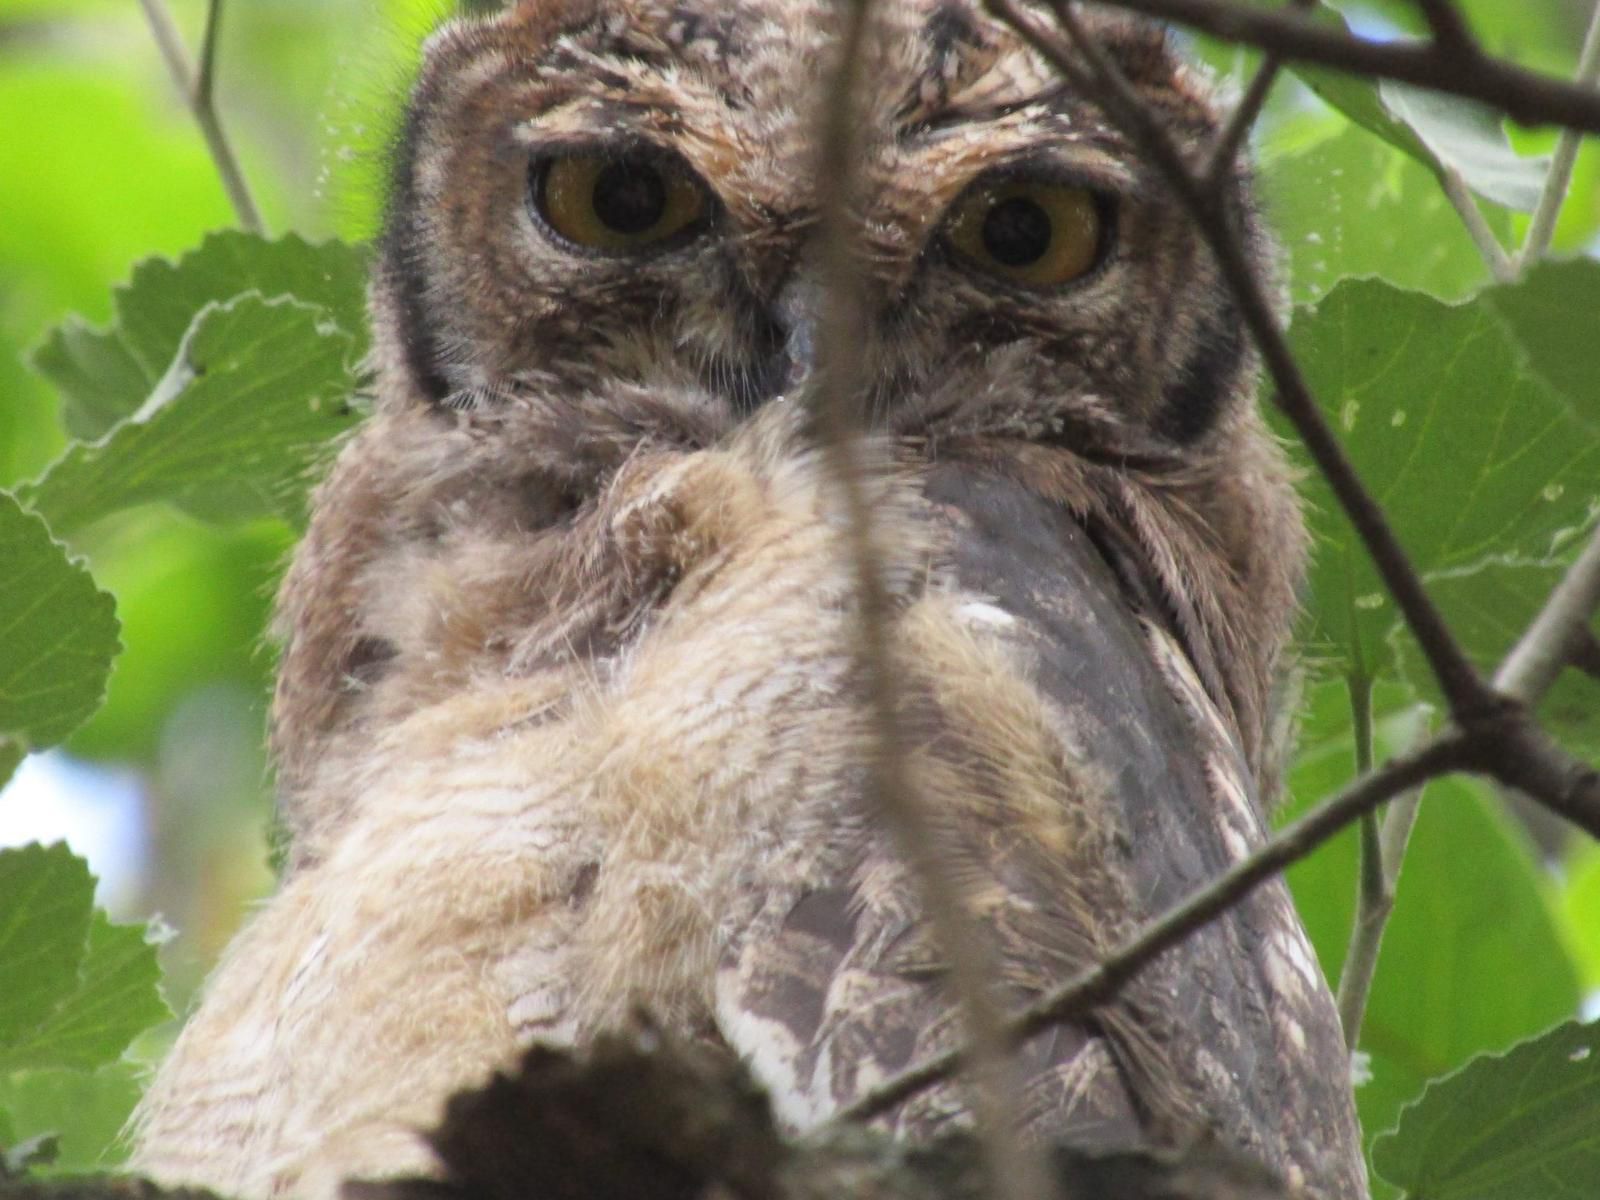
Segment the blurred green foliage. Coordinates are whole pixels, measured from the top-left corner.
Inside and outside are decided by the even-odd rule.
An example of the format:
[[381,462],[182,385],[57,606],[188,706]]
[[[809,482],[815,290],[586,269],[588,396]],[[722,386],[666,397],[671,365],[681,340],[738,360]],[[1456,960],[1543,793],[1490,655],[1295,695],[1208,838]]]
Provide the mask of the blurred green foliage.
[[[21,753],[64,737],[109,686],[104,706],[65,743],[72,754],[136,766],[147,782],[156,862],[142,908],[163,911],[183,932],[165,954],[167,995],[180,1007],[251,897],[265,886],[266,773],[260,747],[272,657],[262,641],[269,598],[299,510],[301,469],[344,418],[358,379],[360,246],[375,230],[387,141],[421,35],[439,19],[446,0],[288,0],[227,6],[220,50],[219,105],[273,239],[206,236],[233,224],[223,190],[136,6],[123,0],[0,0],[0,346],[0,490],[0,547],[22,546],[73,602],[30,617],[75,670],[51,669],[53,709],[9,685],[31,667],[0,644],[0,783]],[[1476,178],[1538,177],[1508,154],[1548,155],[1553,132],[1501,128],[1476,112],[1402,109],[1376,87],[1309,75],[1341,113],[1286,76],[1256,131],[1262,195],[1283,239],[1294,345],[1321,397],[1473,656],[1491,668],[1537,608],[1600,507],[1599,264],[1587,258],[1539,268],[1517,284],[1491,287],[1488,269],[1432,177],[1442,159]],[[1363,1031],[1373,1078],[1356,1093],[1369,1135],[1390,1128],[1427,1081],[1569,1018],[1600,983],[1600,856],[1592,845],[1535,845],[1485,786],[1449,779],[1428,789]],[[139,1089],[124,1046],[161,1013],[142,938],[92,912],[81,862],[53,850],[0,854],[0,967],[15,928],[54,954],[28,986],[0,996],[0,1141],[61,1130],[61,1169],[116,1161],[113,1134]],[[1303,648],[1311,673],[1288,809],[1310,805],[1354,776],[1349,685],[1375,685],[1380,749],[1402,748],[1433,718],[1426,674],[1329,495],[1307,472],[1319,548]],[[1542,69],[1569,74],[1590,8],[1586,0],[1464,0],[1461,6],[1490,49]],[[1354,911],[1355,835],[1349,831],[1289,875],[1326,972],[1336,979]],[[1557,230],[1556,253],[1593,252],[1600,234],[1600,153],[1586,145]],[[1566,679],[1542,711],[1568,746],[1592,756],[1600,745],[1594,680]],[[1402,1129],[1450,1131],[1479,1111],[1474,1072],[1500,1088],[1505,1069],[1486,1059],[1405,1120]],[[249,381],[291,352],[270,430],[239,423],[233,379]],[[1463,1196],[1453,1167],[1402,1136],[1384,1152],[1397,1177]],[[1364,27],[1418,28],[1411,0],[1336,5]],[[77,1039],[84,995],[116,997],[130,1021]],[[1242,82],[1257,56],[1204,38],[1191,43],[1216,72]],[[1485,221],[1509,250],[1519,245],[1528,216],[1484,200]],[[205,12],[201,0],[172,3],[192,47]],[[34,591],[0,577],[0,619]],[[115,629],[95,585],[114,595],[124,652],[110,662]]]

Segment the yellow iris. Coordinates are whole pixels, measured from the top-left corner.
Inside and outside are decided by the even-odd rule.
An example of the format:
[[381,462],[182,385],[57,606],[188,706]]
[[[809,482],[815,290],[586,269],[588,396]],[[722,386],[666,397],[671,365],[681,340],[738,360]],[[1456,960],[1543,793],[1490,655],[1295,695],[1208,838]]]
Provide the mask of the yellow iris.
[[540,214],[560,236],[580,246],[614,252],[648,247],[684,231],[704,217],[708,204],[705,190],[687,170],[651,156],[637,155],[622,157],[578,154],[550,159],[539,172],[536,187],[536,201]]
[[1033,286],[1062,285],[1087,273],[1096,264],[1102,243],[1101,208],[1091,190],[1073,185],[1025,179],[1005,179],[972,187],[955,203],[947,222],[947,240],[964,257],[1002,278]]

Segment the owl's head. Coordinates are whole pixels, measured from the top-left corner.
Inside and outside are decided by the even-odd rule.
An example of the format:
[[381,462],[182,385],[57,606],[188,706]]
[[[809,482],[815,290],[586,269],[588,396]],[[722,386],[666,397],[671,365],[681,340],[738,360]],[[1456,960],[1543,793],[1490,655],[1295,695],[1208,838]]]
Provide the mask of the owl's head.
[[[603,526],[617,471],[652,448],[677,453],[718,445],[733,432],[777,423],[810,376],[822,312],[820,207],[836,180],[816,178],[819,98],[834,66],[844,5],[827,0],[523,0],[493,19],[452,24],[430,38],[396,153],[389,209],[372,294],[379,406],[317,494],[313,524],[281,592],[279,628],[287,640],[273,719],[281,785],[297,829],[322,821],[313,776],[342,743],[359,759],[367,730],[486,675],[515,674],[537,658],[530,643],[597,659],[628,629],[627,581],[580,534]],[[1254,410],[1254,355],[1209,252],[1161,178],[1095,106],[975,0],[882,0],[865,52],[850,219],[866,298],[859,340],[868,382],[861,414],[911,462],[967,456],[1073,511],[1103,549],[1139,609],[1177,635],[1258,763],[1275,666],[1294,608],[1304,534],[1281,452]],[[1219,123],[1208,89],[1150,26],[1098,16],[1091,29],[1186,154],[1206,155]],[[1223,195],[1258,261],[1269,258],[1238,166]]]
[[[718,428],[789,389],[808,368],[815,343],[819,192],[839,181],[815,178],[817,111],[845,7],[827,0],[754,0],[696,5],[670,0],[525,0],[488,23],[451,25],[430,39],[399,149],[376,294],[387,394],[418,405],[473,406],[526,386],[602,393],[623,381],[672,394]],[[868,401],[875,424],[918,431],[959,410],[967,430],[1067,419],[1084,410],[1124,427],[1122,451],[1188,446],[1230,424],[1231,408],[1248,405],[1249,351],[1215,268],[1177,203],[1099,110],[974,0],[899,0],[880,5],[860,115],[863,176],[854,212],[871,306],[860,334],[874,388]],[[1099,20],[1099,37],[1184,146],[1200,149],[1216,125],[1207,90],[1147,25]],[[1231,202],[1250,226],[1241,180]]]

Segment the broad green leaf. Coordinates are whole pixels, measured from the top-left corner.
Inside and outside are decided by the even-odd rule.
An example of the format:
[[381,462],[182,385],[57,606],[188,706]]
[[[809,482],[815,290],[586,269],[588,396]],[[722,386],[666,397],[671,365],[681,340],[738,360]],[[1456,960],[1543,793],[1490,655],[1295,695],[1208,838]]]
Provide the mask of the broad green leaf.
[[1600,1026],[1567,1023],[1502,1054],[1480,1057],[1447,1078],[1433,1081],[1419,1098],[1401,1113],[1398,1127],[1375,1143],[1372,1162],[1384,1177],[1414,1197],[1441,1200],[1592,1200],[1600,1174]]
[[8,493],[0,492],[0,641],[0,780],[10,775],[26,749],[49,746],[66,737],[101,705],[113,657],[118,653],[118,627],[112,597],[98,589],[86,568],[72,559],[39,517],[23,510]]
[[360,248],[336,241],[313,245],[292,234],[273,241],[237,231],[210,234],[199,248],[174,261],[148,258],[135,268],[131,280],[113,293],[115,320],[103,330],[74,317],[52,332],[34,354],[33,365],[59,388],[64,398],[64,419],[70,432],[83,440],[101,437],[120,421],[137,413],[164,379],[200,310],[252,291],[269,299],[283,295],[326,310],[325,319],[348,336],[347,363],[353,367],[365,348],[365,254]]
[[75,445],[24,495],[59,531],[70,532],[122,508],[150,501],[168,500],[205,519],[227,521],[277,513],[295,523],[301,516],[306,471],[333,437],[351,424],[349,359],[354,338],[326,317],[326,309],[284,298],[272,300],[251,293],[201,310],[161,383],[140,410],[118,424],[97,443]]
[[26,1138],[55,1133],[59,1138],[58,1157],[44,1175],[114,1169],[126,1159],[127,1149],[120,1136],[143,1090],[146,1068],[132,1062],[118,1062],[91,1072],[65,1069],[26,1071],[0,1077],[0,1103],[14,1113],[15,1137]]
[[114,925],[97,910],[88,929],[87,949],[73,989],[62,996],[52,1012],[29,1030],[0,1048],[0,1070],[46,1067],[94,1068],[115,1061],[136,1035],[172,1016],[157,987],[161,976],[155,947],[145,939],[143,926]]
[[[1298,309],[1290,337],[1310,385],[1364,482],[1383,508],[1415,567],[1425,575],[1474,569],[1493,559],[1546,562],[1575,531],[1589,522],[1600,494],[1600,441],[1559,394],[1529,369],[1523,352],[1503,321],[1483,302],[1451,307],[1373,280],[1341,283],[1318,307]],[[1313,642],[1343,670],[1372,675],[1390,666],[1389,633],[1399,624],[1395,608],[1323,479],[1313,473],[1305,488],[1317,543],[1311,574]]]
[[[1373,276],[1450,300],[1462,299],[1490,282],[1489,269],[1431,173],[1382,142],[1347,126],[1342,132],[1288,153],[1265,158],[1261,171],[1261,188],[1269,219],[1287,251],[1290,292],[1296,303],[1315,302],[1348,276]],[[1510,218],[1492,209],[1484,215],[1501,238],[1510,239]]]
[[61,843],[45,847],[37,844],[0,851],[0,975],[7,983],[0,990],[0,1056],[50,1016],[59,1002],[75,988],[85,955],[93,902],[93,882],[86,864]]
[[1519,282],[1489,288],[1481,299],[1501,318],[1526,354],[1530,368],[1565,397],[1576,413],[1589,422],[1596,436],[1600,436],[1600,339],[1594,336],[1596,314],[1600,312],[1600,260],[1587,258],[1570,260],[1538,263]]

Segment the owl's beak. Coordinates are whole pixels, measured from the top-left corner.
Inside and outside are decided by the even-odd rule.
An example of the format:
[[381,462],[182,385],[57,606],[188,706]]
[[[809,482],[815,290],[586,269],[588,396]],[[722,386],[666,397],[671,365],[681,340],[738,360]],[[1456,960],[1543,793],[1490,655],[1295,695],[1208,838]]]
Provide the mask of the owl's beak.
[[793,277],[779,292],[773,310],[782,341],[778,352],[782,359],[781,369],[773,372],[781,392],[795,392],[802,386],[816,366],[816,331],[821,312],[822,290],[815,281],[806,276]]

